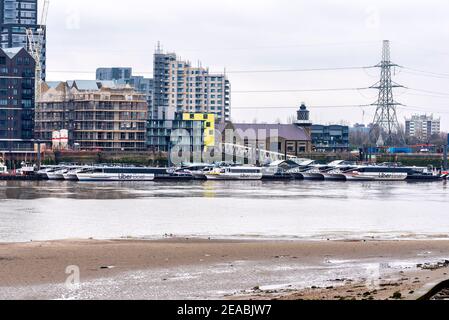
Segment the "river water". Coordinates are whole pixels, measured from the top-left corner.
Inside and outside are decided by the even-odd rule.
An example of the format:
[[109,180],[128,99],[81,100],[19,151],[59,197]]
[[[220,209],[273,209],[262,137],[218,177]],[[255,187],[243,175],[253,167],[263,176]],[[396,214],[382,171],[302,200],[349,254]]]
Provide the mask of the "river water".
[[0,182],[0,242],[18,242],[83,238],[109,239],[114,238],[161,238],[165,236],[252,239],[303,239],[307,240],[372,238],[379,239],[449,239],[449,190],[447,182],[418,183],[398,182],[322,182],[300,181],[274,182],[236,182],[214,181],[130,183],[88,183],[44,181],[40,182]]

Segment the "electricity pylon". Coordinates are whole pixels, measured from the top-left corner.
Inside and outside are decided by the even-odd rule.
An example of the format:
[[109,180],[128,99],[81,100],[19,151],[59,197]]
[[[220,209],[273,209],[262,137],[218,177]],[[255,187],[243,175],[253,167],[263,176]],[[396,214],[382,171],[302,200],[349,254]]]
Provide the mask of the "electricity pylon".
[[378,141],[379,146],[384,144],[388,145],[392,145],[396,142],[402,144],[405,142],[403,133],[398,121],[396,107],[403,104],[398,103],[394,100],[393,93],[393,88],[401,88],[402,86],[392,81],[392,68],[399,67],[399,65],[392,63],[390,57],[390,42],[386,39],[383,44],[382,62],[376,66],[381,68],[381,78],[379,82],[370,88],[379,89],[379,94],[377,102],[372,105],[378,106],[377,107],[370,135],[373,140]]

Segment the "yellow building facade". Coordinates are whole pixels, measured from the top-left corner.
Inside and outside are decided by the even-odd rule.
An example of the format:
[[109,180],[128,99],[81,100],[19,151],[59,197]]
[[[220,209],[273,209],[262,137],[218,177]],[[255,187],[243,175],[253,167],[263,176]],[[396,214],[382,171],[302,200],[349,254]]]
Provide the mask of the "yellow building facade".
[[204,147],[215,147],[215,124],[216,118],[215,114],[193,113],[183,113],[183,121],[199,121],[203,123],[204,134],[203,135]]

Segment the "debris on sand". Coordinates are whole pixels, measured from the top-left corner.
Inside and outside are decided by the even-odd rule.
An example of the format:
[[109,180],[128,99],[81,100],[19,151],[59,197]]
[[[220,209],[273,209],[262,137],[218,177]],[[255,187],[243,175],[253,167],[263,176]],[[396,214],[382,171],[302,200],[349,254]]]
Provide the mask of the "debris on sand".
[[438,270],[444,268],[449,268],[449,260],[445,260],[441,262],[434,263],[418,264],[417,267],[423,270],[428,270],[433,271]]

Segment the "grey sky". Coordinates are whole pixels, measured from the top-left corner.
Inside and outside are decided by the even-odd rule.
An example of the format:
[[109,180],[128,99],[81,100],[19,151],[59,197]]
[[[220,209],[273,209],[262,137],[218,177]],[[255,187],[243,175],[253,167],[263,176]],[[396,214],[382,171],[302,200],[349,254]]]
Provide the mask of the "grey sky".
[[[297,1],[289,0],[182,0],[160,1],[129,0],[125,1],[97,0],[52,0],[50,6],[48,21],[48,80],[93,79],[96,68],[102,66],[133,66],[134,73],[149,76],[152,71],[152,55],[158,39],[167,51],[173,51],[195,64],[199,61],[213,71],[284,69],[341,67],[376,65],[380,60],[382,39],[392,40],[392,60],[406,67],[448,75],[440,76],[398,70],[395,81],[408,87],[446,93],[442,95],[396,89],[396,99],[414,109],[399,109],[399,118],[402,123],[405,115],[426,112],[441,116],[443,129],[449,130],[449,20],[449,3],[445,0],[415,1],[398,0],[394,1],[308,0]],[[354,108],[314,109],[313,106],[321,106],[370,104],[376,100],[376,91],[365,90],[342,92],[308,92],[232,94],[233,119],[240,121],[274,121],[279,118],[284,121],[296,111],[285,107],[296,107],[303,101],[311,106],[313,121],[323,123],[346,121],[352,123],[372,120],[374,107]],[[228,74],[234,91],[323,88],[349,88],[370,86],[378,80],[379,69],[364,70],[285,73]],[[240,109],[258,106],[262,109]]]

